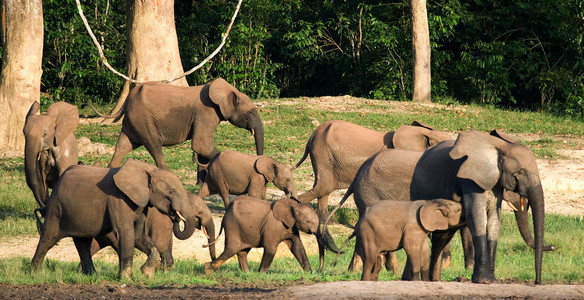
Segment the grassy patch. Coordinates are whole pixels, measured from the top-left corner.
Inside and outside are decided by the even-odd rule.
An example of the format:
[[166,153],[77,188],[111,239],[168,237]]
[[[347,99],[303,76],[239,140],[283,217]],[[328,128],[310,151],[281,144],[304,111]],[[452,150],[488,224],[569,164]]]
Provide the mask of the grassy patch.
[[[294,100],[282,99],[263,100],[260,114],[265,125],[265,153],[292,167],[301,159],[307,140],[318,124],[334,119],[341,119],[381,131],[389,131],[416,120],[430,125],[437,129],[454,132],[471,129],[489,131],[495,128],[518,136],[520,141],[532,149],[537,158],[559,158],[558,150],[583,147],[578,138],[584,133],[584,122],[541,113],[508,111],[477,106],[443,105],[439,104],[423,105],[411,103],[367,100],[338,105],[315,104],[311,99]],[[134,278],[136,283],[147,285],[186,285],[196,283],[212,283],[224,281],[267,282],[357,280],[361,273],[349,273],[345,270],[353,250],[342,254],[336,267],[330,266],[334,255],[327,253],[324,273],[305,273],[294,259],[277,258],[268,273],[260,274],[254,271],[247,274],[240,272],[236,261],[229,263],[209,277],[203,275],[201,262],[190,260],[179,260],[171,272],[159,272],[153,280],[144,278],[139,271],[140,262],[134,263]],[[543,282],[584,283],[584,272],[581,267],[584,262],[582,227],[584,220],[576,217],[549,215],[546,221],[546,243],[556,244],[557,251],[544,254]],[[37,206],[25,180],[22,158],[0,159],[0,237],[37,234],[35,219],[32,212]],[[93,283],[117,281],[117,265],[97,261],[98,275],[88,277],[79,274],[76,263],[47,260],[42,272],[30,274],[30,258],[0,259],[0,281],[11,283],[38,283],[42,282]],[[497,260],[496,276],[501,280],[533,281],[533,251],[525,246],[518,233],[512,215],[503,214],[503,224]],[[164,157],[170,169],[180,177],[187,190],[196,193],[196,168],[192,161],[191,145],[189,141],[164,149]],[[215,137],[216,146],[220,151],[230,149],[248,153],[255,153],[254,139],[249,132],[224,122],[218,128]],[[121,125],[84,124],[79,126],[74,134],[88,137],[94,142],[104,143],[110,147],[115,146]],[[443,271],[443,280],[453,280],[461,275],[469,278],[473,270],[464,270],[459,236],[454,239],[452,268]],[[300,192],[309,189],[313,180],[310,160],[308,159],[294,172]],[[354,209],[342,208],[334,217],[333,221],[347,225],[354,225],[358,217]],[[90,154],[79,158],[86,164],[100,162],[106,166],[112,155]],[[152,159],[143,146],[126,156],[153,163]],[[223,202],[208,200],[208,204],[214,212],[223,212]],[[400,276],[382,272],[380,280],[395,280]],[[317,268],[318,256],[310,256],[313,269]],[[344,239],[344,235],[334,232],[339,245]],[[401,250],[399,256],[403,264],[405,256]],[[255,270],[259,264],[251,262],[250,267]],[[538,134],[536,138],[523,137],[534,133]],[[100,111],[105,112],[109,110],[101,106]],[[82,113],[89,114],[86,108]]]

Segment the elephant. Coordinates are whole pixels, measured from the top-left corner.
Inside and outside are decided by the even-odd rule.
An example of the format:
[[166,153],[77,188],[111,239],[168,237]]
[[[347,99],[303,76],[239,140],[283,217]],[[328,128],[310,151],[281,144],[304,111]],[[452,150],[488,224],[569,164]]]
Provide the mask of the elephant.
[[[173,221],[155,207],[147,207],[145,223],[146,234],[151,238],[162,258],[162,266],[168,270],[172,268],[174,261],[172,254],[173,237]],[[195,213],[195,228],[203,230],[208,239],[209,245],[209,252],[211,259],[216,259],[216,252],[214,244],[215,232],[215,226],[213,221],[211,212],[203,199],[197,195],[189,193],[187,195],[190,204]],[[91,252],[92,257],[97,252],[105,247],[109,246],[113,247],[116,252],[119,252],[118,241],[113,232],[101,237],[96,237],[92,243]],[[179,232],[177,238],[184,240],[189,238],[186,232]],[[146,255],[150,255],[150,248],[140,248]],[[135,245],[139,247],[143,245]]]
[[158,168],[168,169],[162,154],[162,146],[174,145],[190,139],[193,152],[193,161],[199,165],[199,178],[204,179],[201,167],[205,166],[218,152],[214,143],[214,135],[219,122],[226,120],[238,127],[247,129],[254,135],[257,155],[262,155],[264,150],[264,128],[258,112],[249,97],[239,91],[222,78],[218,78],[205,85],[186,87],[177,86],[158,82],[147,82],[137,86],[130,91],[122,109],[113,115],[104,115],[100,113],[91,105],[86,103],[100,116],[117,120],[123,116],[122,127],[109,167],[118,167],[127,153],[143,145],[152,156]]
[[[362,163],[373,154],[385,149],[397,149],[422,151],[437,144],[442,141],[452,139],[449,133],[435,130],[431,127],[415,121],[410,125],[402,125],[394,132],[382,132],[373,130],[341,120],[330,120],[317,127],[307,142],[304,154],[300,161],[295,165],[297,169],[310,154],[315,180],[313,188],[307,192],[300,195],[298,199],[305,204],[316,198],[318,199],[318,212],[321,223],[328,215],[328,198],[330,193],[337,189],[348,188]],[[333,241],[327,231],[326,238]]]
[[[381,201],[410,201],[410,186],[415,169],[423,152],[394,149],[387,149],[377,153],[365,161],[359,169],[353,181],[337,206],[333,209],[325,222],[325,227],[330,218],[345,202],[352,194],[360,216],[361,216],[367,207]],[[524,240],[530,247],[534,248],[534,241],[529,229],[529,223],[527,217],[527,210],[521,210],[515,209],[515,215],[519,230]],[[470,235],[466,228],[461,228],[462,242],[465,254],[465,267],[471,267],[474,263],[473,259],[474,251]],[[519,195],[510,191],[506,191],[503,198],[512,207],[522,207]],[[397,259],[394,253],[389,253],[386,262],[387,268],[396,272],[398,265]],[[354,257],[348,270],[354,270],[355,264],[359,262],[358,257]],[[544,246],[544,251],[554,251],[553,245]],[[448,261],[449,255],[443,258]],[[489,197],[494,197],[491,192]],[[321,261],[325,260],[321,256]]]
[[76,106],[63,102],[58,102],[49,106],[46,116],[39,114],[40,108],[39,102],[35,101],[31,106],[27,114],[23,131],[25,138],[24,168],[27,183],[40,207],[45,207],[49,193],[49,188],[52,189],[59,178],[68,167],[78,163],[78,145],[73,133],[79,124],[79,114]]
[[[529,148],[517,143],[506,134],[495,130],[488,134],[472,130],[460,133],[455,142],[447,141],[425,151],[415,168],[410,188],[411,192],[411,200],[441,198],[458,201],[462,203],[467,225],[471,233],[475,253],[472,283],[491,283],[498,282],[494,274],[497,243],[499,234],[501,201],[506,191],[518,194],[524,205],[515,208],[525,211],[531,206],[533,217],[535,243],[535,284],[541,284],[541,266],[544,247],[543,239],[544,231],[544,196],[536,160]],[[431,280],[440,280],[440,257],[443,248],[450,240],[456,230],[448,230],[432,234],[432,249],[430,265]],[[488,197],[490,190],[497,197]]]
[[239,195],[246,193],[250,196],[255,198],[264,199],[265,196],[266,184],[270,182],[289,196],[297,197],[297,190],[291,170],[285,165],[265,155],[252,155],[234,151],[222,151],[214,157],[212,161],[208,165],[206,178],[199,191],[199,196],[203,198],[211,194],[219,192],[224,200],[225,209],[230,205],[229,193]]
[[318,216],[310,205],[302,203],[295,199],[284,197],[275,202],[258,199],[247,196],[238,196],[228,207],[222,221],[221,230],[225,229],[225,248],[223,253],[216,259],[204,265],[204,272],[208,275],[214,272],[228,259],[234,255],[237,255],[241,270],[247,272],[249,268],[247,261],[247,255],[252,247],[263,247],[264,251],[259,270],[263,272],[268,270],[280,242],[286,241],[293,254],[305,271],[311,271],[311,267],[298,232],[301,231],[310,234],[315,234],[319,243],[321,242],[318,223]]
[[[148,248],[150,255],[141,269],[145,276],[152,277],[161,263],[160,255],[152,240],[146,233],[144,210],[151,205],[173,221],[173,232],[180,237],[187,237],[193,233],[196,223],[195,213],[188,200],[187,192],[176,175],[171,172],[137,160],[129,159],[121,168],[103,168],[81,165],[72,166],[66,170],[55,186],[47,202],[45,220],[41,227],[40,239],[31,264],[34,271],[39,270],[46,254],[62,237],[72,237],[80,257],[82,273],[91,274],[95,272],[91,254],[92,240],[113,232],[118,239],[119,253],[119,279],[130,279],[135,244],[141,249]],[[180,221],[184,222],[184,230],[180,228]]]
[[419,280],[421,275],[422,280],[429,281],[429,270],[430,250],[428,244],[428,233],[438,230],[445,230],[458,227],[464,224],[462,216],[462,205],[454,201],[439,199],[432,200],[421,200],[409,202],[397,201],[384,201],[376,203],[366,208],[355,227],[356,243],[356,249],[361,255],[363,259],[363,269],[361,281],[377,280],[381,265],[379,258],[380,253],[404,249],[412,266],[411,280]]

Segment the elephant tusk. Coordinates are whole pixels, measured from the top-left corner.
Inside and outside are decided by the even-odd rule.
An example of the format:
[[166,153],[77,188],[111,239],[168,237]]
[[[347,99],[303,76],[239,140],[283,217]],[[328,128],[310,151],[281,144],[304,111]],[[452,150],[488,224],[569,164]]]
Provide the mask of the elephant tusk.
[[176,211],[177,215],[180,219],[181,220],[184,222],[186,222],[186,220],[179,211]]
[[252,127],[251,131],[253,135],[255,135],[255,131]]
[[210,237],[207,232],[206,228],[203,226],[202,225],[202,230],[205,235],[207,238],[208,239],[210,239]]
[[524,197],[522,196],[520,196],[521,210],[522,211],[524,211]]
[[511,210],[518,211],[518,210],[512,203],[507,201],[508,205],[513,209]]

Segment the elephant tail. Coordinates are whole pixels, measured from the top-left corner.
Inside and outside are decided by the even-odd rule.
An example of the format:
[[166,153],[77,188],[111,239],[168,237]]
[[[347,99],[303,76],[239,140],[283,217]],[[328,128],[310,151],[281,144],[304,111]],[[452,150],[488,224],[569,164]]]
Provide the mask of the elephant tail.
[[83,104],[82,104],[81,108],[90,107],[95,113],[101,117],[108,119],[111,118],[115,118],[114,121],[115,122],[116,122],[123,116],[124,112],[123,108],[119,110],[113,114],[109,115],[105,115],[101,113],[90,103],[85,103]]
[[297,168],[305,161],[308,156],[309,152],[309,149],[310,141],[309,141],[306,146],[305,149],[303,156],[300,160],[291,170],[293,170]]
[[216,238],[211,242],[207,244],[202,245],[203,248],[207,248],[210,247],[210,246],[215,244],[215,243],[218,239],[222,233],[224,228],[223,224],[222,222],[220,229],[220,230]]
[[345,239],[345,240],[339,248],[339,250],[335,256],[335,257],[332,263],[334,267],[335,265],[336,267],[336,263],[339,256],[343,247],[347,244],[349,240],[356,236],[356,231],[353,231],[351,235]]

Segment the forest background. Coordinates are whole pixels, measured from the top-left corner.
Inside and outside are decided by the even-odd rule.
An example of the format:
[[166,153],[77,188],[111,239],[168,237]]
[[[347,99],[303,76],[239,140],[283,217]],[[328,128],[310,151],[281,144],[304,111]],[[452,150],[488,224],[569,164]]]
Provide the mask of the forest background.
[[[412,91],[412,53],[410,1],[325,0],[246,0],[225,46],[215,59],[187,78],[190,85],[202,84],[221,76],[252,98],[344,95],[389,100],[410,100]],[[580,0],[524,0],[520,1],[470,0],[427,1],[432,56],[432,100],[467,104],[480,103],[508,109],[537,110],[584,118],[584,2]],[[106,104],[118,101],[124,81],[105,68],[79,16],[74,0],[43,0],[45,29],[41,86],[43,106],[61,100],[76,104],[87,102]],[[175,19],[182,64],[186,70],[197,64],[217,46],[232,14],[234,3],[223,0],[175,1]],[[83,2],[83,8],[110,64],[123,73],[126,67],[126,0],[88,0]]]

